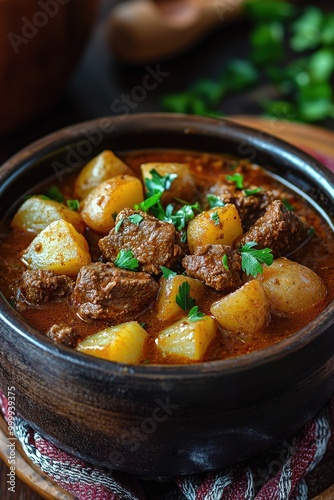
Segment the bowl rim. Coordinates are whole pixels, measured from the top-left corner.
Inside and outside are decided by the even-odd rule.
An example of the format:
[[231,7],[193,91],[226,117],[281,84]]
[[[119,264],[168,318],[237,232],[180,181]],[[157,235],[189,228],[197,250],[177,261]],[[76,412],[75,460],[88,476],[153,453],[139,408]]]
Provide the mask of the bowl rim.
[[[267,347],[238,357],[186,365],[181,364],[171,365],[133,365],[105,360],[86,355],[64,345],[56,344],[25,322],[17,311],[13,310],[0,292],[0,320],[15,330],[17,334],[47,353],[89,370],[102,371],[111,375],[120,374],[141,379],[166,377],[170,379],[191,378],[199,375],[204,376],[223,375],[227,376],[276,361],[305,347],[322,334],[334,321],[334,301],[306,326],[286,339]],[[217,135],[217,126],[229,133],[229,139],[238,137],[238,140],[247,140],[248,144],[263,152],[269,150],[280,158],[306,167],[306,174],[312,172],[322,186],[332,191],[334,199],[334,174],[311,155],[271,134],[222,118],[212,118],[193,115],[166,113],[137,113],[139,114],[108,116],[87,121],[66,127],[51,133],[32,143],[16,153],[4,163],[0,169],[0,182],[4,178],[10,180],[14,172],[27,163],[32,164],[57,147],[65,147],[70,141],[75,143],[82,137],[83,131],[95,129],[104,122],[114,127],[144,125],[151,120],[161,122],[161,127],[189,134],[203,124],[209,128],[210,134]],[[178,122],[179,128],[175,127]]]

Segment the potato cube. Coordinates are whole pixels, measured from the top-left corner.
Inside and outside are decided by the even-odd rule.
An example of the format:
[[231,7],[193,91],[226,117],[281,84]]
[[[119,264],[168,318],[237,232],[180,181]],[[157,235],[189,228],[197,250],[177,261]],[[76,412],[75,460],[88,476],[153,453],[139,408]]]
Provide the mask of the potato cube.
[[90,264],[91,259],[87,242],[83,236],[76,231],[72,224],[63,220],[53,222],[37,235],[28,247],[23,253],[22,260],[28,268],[36,270],[41,269],[52,271],[59,275],[66,274],[64,275],[74,276],[78,273],[81,267]]
[[263,284],[263,286],[266,294],[269,300],[272,310],[289,315],[295,313],[312,308],[322,300],[326,294],[326,287],[321,278],[309,268],[286,258],[280,258],[275,260],[270,267],[264,266],[263,273],[256,278]]
[[139,363],[142,356],[144,345],[148,335],[146,331],[136,321],[132,321],[111,327],[105,329],[87,338],[78,344],[76,348],[79,351],[97,357],[111,361],[133,364]]
[[105,150],[83,167],[76,180],[74,188],[74,196],[80,199],[84,198],[90,191],[104,181],[119,175],[133,175],[132,170],[120,159],[111,151]]
[[14,228],[31,232],[38,234],[50,224],[55,221],[62,219],[72,224],[78,232],[84,232],[85,228],[85,224],[80,214],[75,211],[70,209],[63,204],[56,201],[42,198],[43,197],[33,196],[26,200],[18,210],[11,223],[11,227]]
[[114,214],[118,213],[123,209],[127,207],[132,207],[136,204],[141,203],[144,199],[143,186],[140,180],[136,177],[125,175],[121,175],[112,178],[103,182],[93,189],[82,202],[81,213],[83,219],[90,228],[102,234],[107,234],[115,226]]
[[159,333],[155,341],[158,349],[165,355],[176,355],[188,360],[197,361],[202,360],[209,345],[216,335],[216,325],[214,320],[209,316],[205,316],[197,321],[192,321],[188,318],[181,319]]
[[156,316],[160,320],[165,321],[183,315],[184,313],[181,308],[177,305],[176,300],[180,285],[184,282],[188,282],[190,286],[190,296],[196,300],[196,302],[200,301],[203,296],[207,293],[207,288],[201,281],[181,275],[174,276],[171,276],[167,279],[163,277],[160,280],[160,288],[157,300],[156,310],[157,312]]
[[232,245],[235,239],[243,234],[241,219],[234,204],[227,204],[222,207],[217,207],[203,212],[199,214],[192,220],[189,223],[187,231],[187,239],[190,251],[193,253],[196,247],[202,245],[211,244]]
[[196,190],[196,184],[194,178],[190,172],[188,164],[176,163],[145,163],[140,166],[144,183],[145,185],[145,179],[151,179],[152,177],[151,171],[155,170],[162,176],[169,174],[176,174],[177,176],[173,181],[169,190],[164,193],[161,198],[163,203],[167,204],[175,202],[174,198],[178,198],[187,201],[193,201]]
[[269,319],[269,304],[263,287],[259,281],[254,280],[247,283],[234,292],[229,294],[211,305],[211,312],[223,329],[236,333],[240,333],[253,334],[263,328]]

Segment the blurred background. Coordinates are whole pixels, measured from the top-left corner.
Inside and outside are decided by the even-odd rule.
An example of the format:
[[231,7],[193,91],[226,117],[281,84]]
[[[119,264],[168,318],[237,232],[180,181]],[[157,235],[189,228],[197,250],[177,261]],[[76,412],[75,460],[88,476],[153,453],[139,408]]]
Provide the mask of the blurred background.
[[0,0],[0,162],[30,142],[50,132],[73,123],[112,114],[124,114],[151,111],[183,112],[215,116],[248,115],[273,116],[280,119],[316,124],[334,130],[333,80],[334,68],[334,6],[332,0],[286,2],[280,0],[154,0]]

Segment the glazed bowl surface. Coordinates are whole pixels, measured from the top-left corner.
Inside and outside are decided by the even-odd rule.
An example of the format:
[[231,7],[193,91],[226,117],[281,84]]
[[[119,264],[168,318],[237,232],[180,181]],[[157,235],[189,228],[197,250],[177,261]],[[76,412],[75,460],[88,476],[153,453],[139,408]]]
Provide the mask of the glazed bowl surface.
[[[334,303],[330,304],[314,321],[291,337],[273,346],[238,358],[183,366],[130,366],[97,359],[55,344],[25,323],[4,299],[0,296],[0,388],[6,393],[7,387],[15,386],[17,411],[40,433],[61,448],[92,463],[144,476],[172,476],[206,471],[234,464],[260,452],[292,434],[317,413],[334,393]],[[155,149],[174,149],[233,154],[264,166],[300,190],[317,205],[333,231],[334,175],[305,153],[267,134],[223,120],[167,114],[147,114],[104,118],[67,128],[38,141],[11,158],[0,170],[0,208],[2,220],[13,202],[43,180],[55,176],[60,180],[106,148],[119,152]]]

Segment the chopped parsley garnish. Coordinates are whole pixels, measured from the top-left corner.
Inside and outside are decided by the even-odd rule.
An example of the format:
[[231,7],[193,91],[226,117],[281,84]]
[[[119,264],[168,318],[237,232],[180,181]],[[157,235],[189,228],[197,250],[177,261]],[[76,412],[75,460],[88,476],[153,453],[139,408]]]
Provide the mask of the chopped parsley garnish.
[[160,267],[164,278],[167,279],[169,278],[177,275],[177,273],[163,266]]
[[195,210],[199,212],[201,211],[200,207],[198,202],[193,205],[186,205],[181,208],[177,212],[173,213],[174,208],[172,204],[169,204],[166,208],[164,216],[161,220],[172,223],[178,231],[182,231],[186,227],[187,223],[195,217]]
[[124,218],[123,218],[119,220],[115,226],[115,233],[118,233],[120,228],[124,221]]
[[170,189],[173,181],[178,177],[177,174],[170,173],[163,176],[161,176],[155,169],[151,169],[150,173],[152,177],[145,179],[145,183],[147,190],[148,198],[158,193],[162,193],[161,194]]
[[258,188],[250,189],[244,189],[244,193],[246,197],[252,196],[258,194],[262,191],[262,188],[260,187],[256,187]]
[[229,267],[227,254],[225,254],[222,259],[222,263],[224,268],[227,270],[229,270]]
[[245,244],[239,250],[242,260],[242,268],[245,273],[249,276],[250,275],[255,278],[258,274],[263,274],[263,269],[261,263],[263,263],[269,266],[273,263],[273,259],[272,250],[268,248],[262,249],[254,249],[255,246],[257,246],[257,242],[252,241]]
[[145,218],[139,214],[134,214],[127,217],[130,222],[136,225],[139,225],[142,221]]
[[179,307],[183,310],[185,311],[189,311],[191,309],[196,305],[196,301],[190,295],[190,287],[189,283],[186,281],[181,284],[179,288],[178,293],[176,296],[176,302]]
[[162,193],[156,193],[148,198],[142,202],[133,206],[137,210],[139,209],[145,212],[149,212],[147,211],[154,206],[159,203],[160,205],[160,201]]
[[63,202],[64,200],[64,198],[57,186],[53,185],[48,189],[46,193],[47,197],[55,201],[59,202]]
[[145,329],[146,329],[146,323],[144,322],[140,322],[142,323],[139,323],[142,328]]
[[79,200],[75,199],[73,200],[67,200],[67,204],[68,208],[74,211],[78,211],[80,207],[80,203]]
[[210,194],[208,194],[207,197],[209,204],[210,209],[218,207],[222,207],[225,206],[225,203],[217,196]]
[[117,217],[118,213],[117,215],[117,212],[113,212],[115,213],[112,213],[112,217],[114,220],[115,221]]
[[312,225],[307,231],[307,234],[311,236],[315,235],[316,233],[315,229]]
[[232,175],[226,175],[226,179],[231,182],[234,182],[236,186],[237,189],[243,189],[243,183],[244,179],[243,175],[239,173],[236,173]]
[[205,316],[205,314],[199,310],[198,306],[195,306],[191,308],[189,312],[188,317],[190,321],[197,321],[201,319]]
[[210,218],[214,223],[215,225],[219,225],[220,223],[219,215],[217,211],[215,212],[214,212],[210,214]]
[[181,236],[180,241],[182,243],[186,243],[187,241],[187,232],[185,231],[183,232],[181,232]]
[[282,201],[285,206],[288,209],[286,210],[293,211],[295,210],[295,208],[292,204],[291,205],[287,199],[283,199]]
[[139,267],[139,263],[137,259],[134,257],[131,249],[126,250],[122,249],[117,255],[115,262],[114,260],[114,265],[122,269],[131,270],[135,270]]

